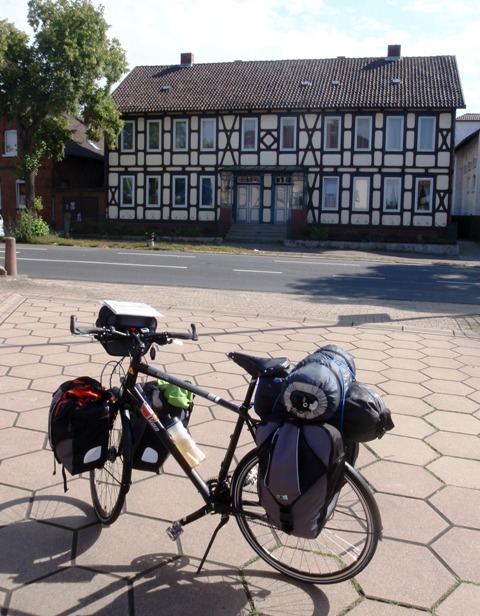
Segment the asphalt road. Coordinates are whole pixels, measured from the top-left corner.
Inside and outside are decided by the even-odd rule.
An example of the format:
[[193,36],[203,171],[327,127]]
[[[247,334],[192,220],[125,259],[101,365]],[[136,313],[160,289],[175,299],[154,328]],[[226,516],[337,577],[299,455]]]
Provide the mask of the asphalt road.
[[[181,252],[46,246],[17,245],[17,269],[19,274],[34,278],[174,286],[231,290],[240,290],[313,295],[318,299],[345,298],[381,299],[404,301],[421,301],[468,304],[478,304],[480,300],[480,274],[478,269],[449,264],[432,264],[428,262],[397,263],[390,260],[360,260],[353,258],[334,258],[284,253],[270,254],[257,253],[239,254],[196,252]],[[0,245],[0,262],[3,261],[4,246]]]

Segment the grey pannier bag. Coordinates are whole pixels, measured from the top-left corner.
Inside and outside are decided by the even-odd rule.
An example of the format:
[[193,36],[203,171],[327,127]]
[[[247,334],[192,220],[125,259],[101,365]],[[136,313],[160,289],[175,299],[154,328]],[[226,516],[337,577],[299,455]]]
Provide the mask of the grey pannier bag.
[[279,423],[273,420],[258,427],[256,437],[259,460],[259,470],[257,486],[261,504],[270,520],[276,527],[289,534],[305,538],[315,538],[319,534],[330,514],[342,482],[345,459],[343,443],[340,432],[333,426],[287,419]]

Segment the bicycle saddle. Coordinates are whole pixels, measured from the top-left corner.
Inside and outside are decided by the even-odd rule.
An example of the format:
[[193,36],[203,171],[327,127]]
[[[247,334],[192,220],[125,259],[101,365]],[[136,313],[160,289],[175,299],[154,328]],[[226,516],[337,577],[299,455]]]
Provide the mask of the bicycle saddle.
[[274,376],[279,375],[285,371],[290,365],[290,361],[287,357],[279,358],[267,358],[257,357],[238,352],[228,352],[228,357],[241,367],[253,377],[268,376]]

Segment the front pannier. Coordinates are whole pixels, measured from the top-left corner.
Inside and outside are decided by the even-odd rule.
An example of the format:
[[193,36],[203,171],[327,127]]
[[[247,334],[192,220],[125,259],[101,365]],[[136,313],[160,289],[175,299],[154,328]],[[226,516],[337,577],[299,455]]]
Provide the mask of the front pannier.
[[73,475],[102,467],[107,457],[111,392],[105,390],[97,380],[84,376],[63,383],[53,394],[49,412],[48,429],[49,441],[56,460]]
[[[162,422],[178,417],[182,422],[187,429],[193,406],[193,393],[186,390],[162,381],[151,381],[143,384],[143,390],[148,402]],[[144,418],[132,413],[131,420],[133,439],[133,456],[132,465],[133,469],[158,473],[161,467],[168,457],[169,452],[149,426]]]

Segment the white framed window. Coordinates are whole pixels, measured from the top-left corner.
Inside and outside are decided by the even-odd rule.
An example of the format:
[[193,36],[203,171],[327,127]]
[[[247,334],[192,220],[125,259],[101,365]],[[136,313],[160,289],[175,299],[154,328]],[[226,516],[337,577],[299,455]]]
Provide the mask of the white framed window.
[[386,121],[386,134],[385,147],[386,151],[403,151],[404,118],[400,116],[387,116]]
[[360,151],[367,151],[371,150],[372,144],[372,116],[357,116],[355,119],[355,150]]
[[26,209],[26,183],[22,180],[16,180],[16,205],[17,209]]
[[257,150],[258,144],[258,118],[243,118],[242,122],[241,149],[244,151],[253,151]]
[[324,150],[329,151],[339,151],[340,149],[341,118],[338,116],[330,116],[325,118],[324,129]]
[[124,121],[124,126],[121,133],[120,146],[122,152],[130,152],[134,151],[135,139],[135,126],[134,121]]
[[423,152],[431,152],[435,150],[436,122],[434,117],[430,116],[422,116],[418,118],[418,124],[417,147],[418,151]]
[[369,211],[370,189],[370,178],[364,177],[355,177],[353,181],[352,210],[357,211]]
[[200,176],[200,195],[199,204],[201,208],[213,208],[215,205],[215,176]]
[[296,147],[297,117],[282,117],[280,120],[280,151],[294,151]]
[[339,202],[339,177],[329,177],[325,176],[323,179],[322,202],[322,210],[329,211],[334,211],[338,210]]
[[6,130],[4,133],[4,144],[5,148],[4,155],[7,156],[17,156],[17,130]]
[[135,176],[131,175],[125,175],[120,177],[120,206],[125,208],[130,207],[134,207],[135,203],[134,195],[135,193]]
[[147,151],[161,151],[161,120],[152,120],[147,120]]
[[173,201],[172,206],[175,208],[183,208],[187,207],[187,200],[188,178],[186,175],[174,175],[173,178]]
[[200,125],[200,149],[205,152],[210,151],[215,151],[216,147],[216,118],[202,118]]
[[401,196],[402,182],[400,177],[387,177],[384,179],[383,202],[383,210],[386,212],[399,212],[401,208]]
[[416,213],[431,213],[433,210],[433,178],[417,178],[415,182],[415,205],[414,209]]
[[151,208],[156,208],[160,207],[161,203],[161,176],[154,176],[150,175],[146,177],[147,183],[147,196],[146,207]]
[[188,150],[188,119],[175,119],[173,125],[174,138],[173,141],[173,147],[174,151],[179,152],[184,152]]

